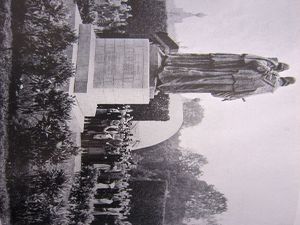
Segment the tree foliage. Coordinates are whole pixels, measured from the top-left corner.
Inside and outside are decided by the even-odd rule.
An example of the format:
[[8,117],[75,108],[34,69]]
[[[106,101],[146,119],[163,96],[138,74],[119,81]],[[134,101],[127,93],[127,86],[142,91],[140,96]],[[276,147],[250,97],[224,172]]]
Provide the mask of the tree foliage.
[[227,210],[226,199],[224,195],[216,190],[215,189],[213,185],[209,185],[205,182],[201,181],[198,185],[196,190],[194,190],[190,197],[190,198],[186,203],[185,217],[195,219],[206,218],[210,216],[222,213],[226,211]]
[[69,198],[70,212],[70,221],[69,225],[84,225],[92,223],[93,217],[92,213],[93,211],[93,204],[92,200],[95,193],[94,188],[97,181],[97,173],[93,168],[89,167],[83,167],[80,173],[75,176],[75,180],[71,190],[71,193]]
[[179,161],[180,165],[180,166],[183,172],[193,175],[194,177],[198,177],[203,174],[201,170],[204,165],[208,163],[206,158],[202,155],[189,151],[183,150],[182,158],[181,156]]
[[77,153],[77,148],[73,142],[67,120],[70,119],[70,113],[72,106],[73,98],[63,91],[63,87],[74,74],[73,68],[66,55],[66,50],[76,39],[75,35],[68,23],[67,11],[63,0],[26,0],[12,2],[13,18],[13,57],[11,102],[12,122],[10,132],[11,141],[10,146],[10,159],[11,163],[10,190],[12,210],[13,224],[48,224],[67,225],[69,220],[65,196],[65,190],[68,178],[62,169],[58,169],[57,163],[62,162]]
[[77,0],[78,7],[83,21],[83,23],[91,24],[95,25],[95,30],[99,33],[107,32],[118,33],[125,33],[125,27],[128,23],[127,24],[127,19],[133,15],[130,14],[131,8],[125,1],[121,0],[117,0],[113,1],[109,0],[98,1],[92,0]]
[[20,34],[25,35],[22,37],[23,41],[22,46],[24,47],[18,50],[26,56],[34,54],[34,56],[49,55],[55,54],[59,52],[63,51],[68,47],[70,43],[74,42],[76,38],[71,28],[68,23],[66,9],[63,1],[59,0],[26,0],[24,4],[25,9],[24,24],[20,29]]
[[130,34],[139,34],[145,36],[151,37],[154,33],[162,31],[167,33],[167,18],[166,1],[160,1],[138,0],[128,0],[129,4],[132,8],[132,16],[128,20],[128,24],[126,27],[126,32]]
[[32,164],[35,165],[42,165],[47,162],[58,163],[69,158],[73,155],[76,155],[79,149],[72,140],[72,134],[67,123],[67,122],[62,123],[57,120],[53,120],[44,117],[33,127],[28,128],[16,133],[15,137],[22,146],[17,146],[16,148],[19,152],[19,154],[22,153],[22,157]]
[[196,98],[191,100],[186,100],[183,104],[183,112],[184,118],[183,127],[189,127],[194,126],[200,123],[202,120],[204,116],[204,110],[199,103],[200,99]]
[[205,219],[210,218],[227,210],[227,200],[223,194],[216,190],[214,186],[206,183],[205,181],[201,180],[202,168],[207,162],[206,157],[179,147],[179,134],[177,134],[168,140],[157,145],[141,150],[137,153],[141,159],[136,170],[132,170],[132,176],[137,178],[146,177],[149,179],[160,179],[168,182],[168,190],[169,192],[166,204],[165,215],[165,224],[170,225],[183,225],[185,220],[196,219]]
[[134,111],[130,114],[134,117],[134,120],[142,120],[147,121],[145,120],[162,121],[166,121],[170,119],[169,112],[169,95],[159,92],[154,98],[150,100],[149,104],[145,105],[131,105],[132,110]]
[[30,224],[34,225],[49,224],[57,224],[55,225],[63,224],[68,225],[68,214],[66,210],[66,206],[63,201],[62,191],[66,178],[62,170],[52,169],[49,170],[44,168],[33,173],[24,175],[16,182],[15,191],[12,197],[19,200],[17,201],[13,201],[11,207],[13,221],[13,224],[20,225],[25,225]]
[[76,2],[78,6],[82,21],[85,24],[91,24],[95,21],[97,14],[96,16],[95,5],[96,5],[95,0],[76,0]]
[[156,180],[147,180],[135,180],[130,183],[130,188],[132,188],[132,195],[131,200],[132,202],[130,214],[128,218],[131,223],[135,225],[137,224],[150,225],[162,225],[163,223],[164,212],[165,202],[165,195],[167,187],[166,181]]
[[14,42],[13,55],[14,61],[13,68],[13,72],[17,89],[14,104],[16,108],[16,112],[14,116],[14,135],[18,140],[21,145],[14,146],[15,150],[23,153],[25,158],[30,159],[32,164],[42,164],[48,161],[55,163],[66,159],[72,155],[76,154],[77,149],[71,139],[71,134],[67,122],[70,118],[70,114],[73,102],[73,98],[60,89],[68,82],[68,79],[75,74],[72,66],[65,53],[66,48],[72,44],[76,39],[75,35],[68,23],[68,19],[64,1],[60,0],[27,0],[14,5],[14,14],[19,16],[14,16]]

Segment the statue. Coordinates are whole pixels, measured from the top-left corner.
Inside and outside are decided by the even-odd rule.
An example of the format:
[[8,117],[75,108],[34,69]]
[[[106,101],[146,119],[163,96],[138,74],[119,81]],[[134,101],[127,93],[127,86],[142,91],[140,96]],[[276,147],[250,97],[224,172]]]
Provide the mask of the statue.
[[273,92],[279,87],[295,83],[295,78],[291,77],[280,77],[279,73],[290,68],[286,63],[278,62],[278,58],[266,58],[258,56],[246,54],[225,54],[217,53],[215,54],[173,54],[166,56],[162,64],[162,68],[159,77],[160,83],[158,89],[167,93],[210,93],[216,97],[221,97],[225,100],[231,100],[240,99],[252,95]]

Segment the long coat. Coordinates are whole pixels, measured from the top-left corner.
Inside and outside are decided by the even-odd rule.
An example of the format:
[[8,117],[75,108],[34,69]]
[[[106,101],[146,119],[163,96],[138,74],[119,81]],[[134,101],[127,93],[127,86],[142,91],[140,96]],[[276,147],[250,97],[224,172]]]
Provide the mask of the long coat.
[[[273,70],[277,65],[277,60],[267,59],[260,57],[245,55],[244,56],[231,54],[217,54],[217,57],[209,55],[194,55],[188,54],[187,58],[183,56],[179,56],[168,58],[165,62],[165,66],[159,75],[160,81],[163,83],[158,88],[166,93],[210,93],[214,96],[218,97],[222,97],[226,100],[231,100],[246,97],[250,95],[271,92],[277,89],[280,83],[279,78],[280,80],[279,74]],[[204,63],[207,58],[208,62]],[[230,57],[225,58],[225,55]],[[181,59],[176,60],[181,57]],[[213,60],[209,62],[212,58]]]

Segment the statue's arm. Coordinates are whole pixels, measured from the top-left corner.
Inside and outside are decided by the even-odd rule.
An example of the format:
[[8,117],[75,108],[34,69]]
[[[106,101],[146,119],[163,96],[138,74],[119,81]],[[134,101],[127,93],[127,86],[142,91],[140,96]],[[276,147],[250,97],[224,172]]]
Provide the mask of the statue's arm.
[[277,58],[262,57],[260,56],[248,54],[242,54],[242,55],[244,58],[244,60],[246,64],[254,61],[263,63],[264,64],[267,66],[271,67],[273,68],[278,66],[278,62],[279,63]]
[[258,61],[252,61],[248,63],[247,62],[247,67],[250,69],[254,70],[262,74],[266,74],[270,72],[271,72],[272,69],[266,64]]

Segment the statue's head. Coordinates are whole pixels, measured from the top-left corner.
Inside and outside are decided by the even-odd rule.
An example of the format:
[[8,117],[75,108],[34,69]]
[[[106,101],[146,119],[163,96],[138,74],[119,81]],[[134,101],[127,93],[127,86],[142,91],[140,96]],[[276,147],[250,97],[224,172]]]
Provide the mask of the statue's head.
[[284,71],[289,69],[289,65],[285,63],[279,62],[277,67],[274,69],[279,72]]
[[294,84],[296,81],[297,80],[293,77],[282,77],[280,78],[281,84],[281,86],[287,86],[291,84]]

